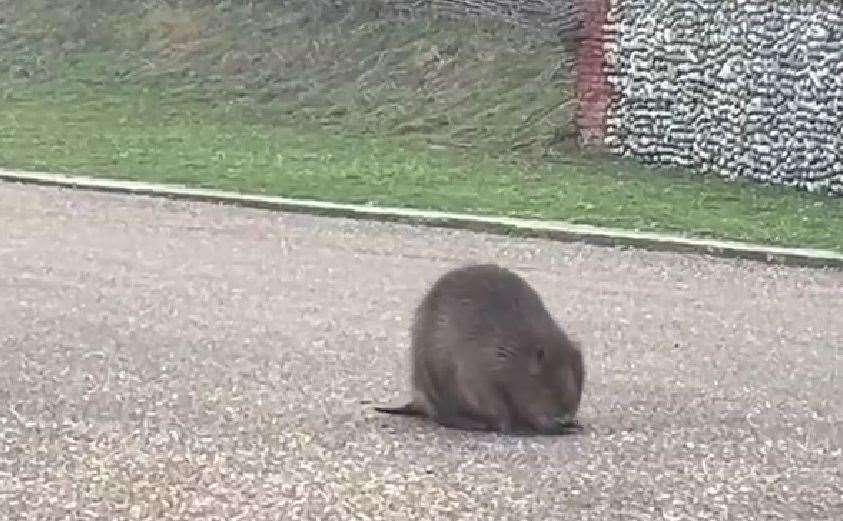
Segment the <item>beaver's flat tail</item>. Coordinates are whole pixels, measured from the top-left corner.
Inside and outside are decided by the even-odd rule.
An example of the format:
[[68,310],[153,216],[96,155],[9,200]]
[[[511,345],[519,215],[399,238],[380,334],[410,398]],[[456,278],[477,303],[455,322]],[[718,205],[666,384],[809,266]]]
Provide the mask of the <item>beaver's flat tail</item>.
[[375,406],[374,409],[379,412],[389,414],[409,416],[424,416],[424,411],[414,402],[410,402],[404,405],[396,407],[379,406]]

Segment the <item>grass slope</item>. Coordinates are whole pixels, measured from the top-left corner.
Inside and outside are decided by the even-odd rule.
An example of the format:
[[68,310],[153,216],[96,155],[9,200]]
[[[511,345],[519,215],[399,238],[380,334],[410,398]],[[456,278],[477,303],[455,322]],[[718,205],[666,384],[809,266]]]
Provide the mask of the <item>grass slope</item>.
[[551,38],[496,24],[418,21],[403,23],[384,19],[376,1],[354,3],[352,11],[336,11],[323,2],[247,3],[182,2],[179,7],[148,7],[128,0],[96,1],[16,0],[0,5],[3,28],[0,37],[0,166],[99,175],[330,200],[555,219],[793,246],[821,247],[843,251],[843,206],[840,201],[779,188],[720,181],[676,171],[652,171],[633,162],[575,152],[567,143],[573,134],[571,94],[565,53]]

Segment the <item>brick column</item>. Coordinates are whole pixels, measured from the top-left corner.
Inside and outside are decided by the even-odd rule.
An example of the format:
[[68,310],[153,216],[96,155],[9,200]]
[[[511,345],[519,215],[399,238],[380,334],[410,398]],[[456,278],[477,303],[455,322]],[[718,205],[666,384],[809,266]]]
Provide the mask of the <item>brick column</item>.
[[604,29],[611,0],[574,0],[578,5],[578,10],[582,15],[583,24],[577,48],[576,75],[576,94],[580,103],[577,123],[580,139],[585,145],[600,143],[605,135],[606,112],[610,99],[610,90],[604,65]]

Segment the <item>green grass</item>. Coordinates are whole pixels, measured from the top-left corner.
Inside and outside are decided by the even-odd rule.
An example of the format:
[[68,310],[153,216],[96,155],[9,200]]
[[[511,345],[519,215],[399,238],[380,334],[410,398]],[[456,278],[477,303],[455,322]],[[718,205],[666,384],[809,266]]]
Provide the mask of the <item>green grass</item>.
[[115,0],[105,8],[90,0],[77,0],[70,10],[51,0],[14,1],[12,11],[0,13],[12,29],[0,36],[0,166],[170,183],[326,200],[537,218],[775,244],[843,250],[843,205],[840,200],[791,190],[646,168],[632,161],[575,152],[565,144],[572,130],[569,79],[560,67],[559,47],[545,39],[502,26],[417,22],[396,26],[369,19],[365,10],[344,17],[304,7],[315,3],[292,2],[285,11],[269,2],[259,23],[250,18],[247,8],[215,10],[198,1],[192,9],[140,8],[141,3]]
[[225,9],[209,7],[207,2],[181,2],[186,8],[142,7],[144,3],[119,0],[103,4],[94,0],[11,0],[16,9],[4,14],[0,4],[0,17],[10,21],[0,56],[0,71],[7,68],[9,77],[36,82],[77,80],[89,85],[123,84],[152,86],[164,90],[192,90],[217,107],[234,101],[266,121],[272,118],[358,134],[412,135],[432,143],[507,155],[516,148],[523,157],[543,155],[554,142],[573,137],[570,73],[563,65],[569,58],[552,35],[533,34],[501,24],[430,23],[421,21],[400,24],[377,19],[366,7],[376,0],[353,2],[349,13],[334,13],[323,0],[266,1],[255,10],[261,15],[252,17],[245,1]]
[[479,154],[432,148],[419,138],[330,134],[323,129],[265,124],[235,110],[226,112],[187,98],[178,99],[172,93],[123,87],[96,89],[66,86],[61,91],[38,87],[10,90],[0,103],[0,164],[14,168],[78,173],[327,200],[552,219],[638,229],[686,232],[692,235],[747,240],[781,245],[822,247],[843,251],[843,208],[838,201],[781,189],[664,173],[657,175],[631,162],[583,157],[571,165],[547,164],[533,167],[505,162]]

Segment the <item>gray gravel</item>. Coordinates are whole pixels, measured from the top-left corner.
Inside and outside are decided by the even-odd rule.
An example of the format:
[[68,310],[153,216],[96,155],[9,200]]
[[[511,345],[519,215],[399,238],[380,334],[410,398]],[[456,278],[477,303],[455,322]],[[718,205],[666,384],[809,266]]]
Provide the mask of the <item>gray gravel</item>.
[[[15,185],[0,186],[0,519],[30,520],[77,519],[338,519],[668,519],[843,520],[843,272],[772,267],[755,263],[507,238],[488,235]],[[556,317],[584,344],[588,375],[581,416],[587,432],[566,437],[512,437],[447,430],[424,421],[375,414],[366,401],[401,401],[407,384],[408,325],[412,309],[428,285],[443,271],[466,262],[493,260],[515,269],[538,287]]]

